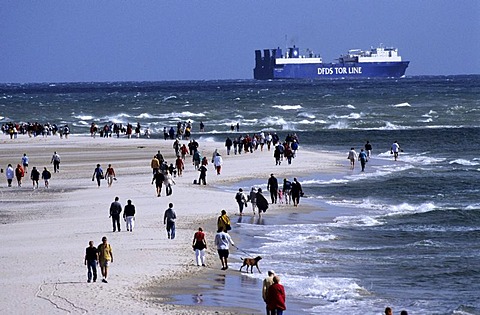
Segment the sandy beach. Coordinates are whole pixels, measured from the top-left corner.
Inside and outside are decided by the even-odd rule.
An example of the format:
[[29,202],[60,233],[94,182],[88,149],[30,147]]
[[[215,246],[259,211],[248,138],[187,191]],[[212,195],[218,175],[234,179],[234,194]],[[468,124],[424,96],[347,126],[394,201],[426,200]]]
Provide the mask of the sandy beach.
[[[262,314],[263,310],[231,308],[226,304],[224,309],[201,306],[187,306],[168,303],[170,296],[190,291],[192,282],[206,281],[213,274],[223,273],[213,245],[217,217],[221,209],[226,209],[230,216],[239,211],[233,193],[220,189],[248,179],[268,179],[270,173],[278,174],[277,179],[324,171],[332,172],[345,167],[338,162],[338,157],[315,152],[300,151],[292,165],[275,166],[272,152],[258,150],[252,154],[233,155],[227,156],[223,143],[199,141],[201,154],[210,159],[215,148],[221,152],[224,162],[221,175],[216,176],[212,165],[208,165],[207,186],[192,185],[198,175],[188,155],[183,176],[176,177],[172,195],[157,197],[151,181],[150,160],[159,149],[168,162],[174,162],[173,142],[156,139],[94,138],[87,136],[72,136],[67,139],[21,136],[13,141],[2,135],[1,142],[0,164],[4,170],[0,187],[1,201],[0,217],[2,250],[0,255],[2,292],[0,303],[5,314],[42,314],[87,313],[110,314],[116,313],[171,314]],[[87,283],[84,256],[88,241],[93,240],[96,245],[100,244],[102,236],[107,236],[113,250],[114,260],[110,268],[109,283]],[[19,163],[24,152],[30,157],[29,172],[34,165],[41,171],[45,165],[53,172],[49,190],[45,189],[41,180],[38,189],[34,190],[28,172],[25,176],[22,187],[17,187],[15,179],[12,187],[7,187],[4,171],[8,163],[15,165]],[[127,232],[122,221],[122,232],[113,232],[108,208],[117,195],[124,206],[130,198],[137,211],[134,232]],[[209,244],[206,267],[196,267],[191,246],[192,236],[199,226],[204,227]],[[97,162],[105,169],[110,162],[116,171],[117,179],[110,188],[104,180],[100,188],[92,180],[92,174]],[[163,214],[169,202],[173,202],[177,217],[177,237],[173,240],[167,239],[163,219]],[[308,211],[308,206],[303,205],[297,208],[281,205],[271,207],[266,215],[274,215],[282,207],[292,211]],[[60,172],[54,174],[50,160],[55,150],[61,157]],[[233,274],[239,271],[227,270]],[[251,298],[261,299],[260,295]]]

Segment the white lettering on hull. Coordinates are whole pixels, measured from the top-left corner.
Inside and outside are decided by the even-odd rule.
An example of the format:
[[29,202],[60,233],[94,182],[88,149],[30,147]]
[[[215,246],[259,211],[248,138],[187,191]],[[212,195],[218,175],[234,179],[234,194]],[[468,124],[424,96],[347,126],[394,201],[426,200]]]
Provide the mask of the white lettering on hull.
[[336,74],[336,75],[347,74],[362,74],[362,67],[336,67],[332,68],[317,68],[317,74],[320,75],[326,76]]

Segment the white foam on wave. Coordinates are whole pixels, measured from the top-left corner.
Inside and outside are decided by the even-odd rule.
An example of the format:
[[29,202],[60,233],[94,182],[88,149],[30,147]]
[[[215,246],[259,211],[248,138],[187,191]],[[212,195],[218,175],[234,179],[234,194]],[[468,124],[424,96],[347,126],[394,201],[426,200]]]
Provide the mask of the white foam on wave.
[[177,96],[174,95],[170,95],[172,96],[164,97],[162,101],[165,102],[171,100],[177,99]]
[[477,204],[472,204],[467,206],[465,209],[468,210],[479,210],[480,208],[480,203],[475,203]]
[[325,300],[329,302],[338,302],[348,300],[355,300],[359,298],[368,291],[357,284],[354,279],[344,278],[322,277],[309,275],[305,276],[293,275],[287,273],[283,275],[284,280],[283,282],[289,293],[293,296],[303,298],[313,298]]
[[306,180],[301,182],[301,184],[305,186],[312,185],[320,185],[339,184],[347,183],[350,181],[347,179],[341,179],[333,178],[335,179],[321,180],[314,179],[312,180]]
[[181,113],[175,112],[173,112],[168,115],[165,116],[167,117],[176,117],[181,118],[198,117],[203,117],[207,116],[203,113],[195,113],[188,111],[184,111],[186,112],[179,112]]
[[283,110],[297,110],[303,108],[301,105],[273,105],[272,108],[277,108]]
[[[427,157],[426,153],[414,154],[404,153],[400,153],[399,157],[399,161],[403,163],[413,164],[418,166],[419,165],[429,165],[441,163],[447,160],[445,159],[447,158],[439,158],[428,156]],[[386,159],[393,159],[393,155],[389,151],[385,151],[377,155],[380,157]],[[409,166],[412,167],[414,166]]]
[[351,113],[347,115],[337,115],[333,114],[328,116],[329,119],[343,119],[356,120],[360,119],[365,115],[362,113]]
[[328,126],[327,128],[330,129],[349,129],[349,123],[346,121],[339,121],[335,123]]
[[300,112],[302,113],[298,113],[297,116],[298,117],[304,117],[310,119],[314,119],[317,117],[313,114],[305,112]]
[[262,124],[267,125],[286,125],[290,123],[285,120],[286,119],[276,116],[270,116],[266,117],[262,120],[261,121]]
[[480,164],[480,163],[471,161],[464,159],[455,159],[457,160],[450,161],[449,164],[455,164],[467,166],[475,166]]
[[142,114],[135,116],[135,118],[142,119],[149,119],[156,118],[156,117],[148,113],[142,113]]
[[385,224],[385,221],[383,221],[373,217],[365,215],[361,215],[363,216],[346,216],[336,217],[334,220],[335,225],[338,226],[377,226]]
[[386,121],[385,124],[385,126],[377,128],[379,130],[397,130],[408,129],[408,127],[404,126],[402,126],[396,125],[390,122]]
[[92,121],[94,118],[94,116],[88,115],[74,115],[73,118],[74,118],[85,121],[86,120]]
[[417,122],[424,123],[429,123],[433,121],[433,119],[431,118],[426,118],[428,119],[420,120],[422,119],[418,120],[417,121]]
[[360,208],[367,209],[371,211],[369,214],[336,217],[330,225],[341,226],[374,226],[386,224],[386,217],[429,212],[434,211],[439,208],[434,203],[426,202],[428,203],[414,204],[404,203],[396,205],[390,204],[386,204],[381,201],[368,199],[356,200],[328,201],[327,203],[329,204],[351,208]]
[[394,105],[391,106],[395,107],[411,107],[411,105],[407,102],[403,102],[405,103],[401,103]]

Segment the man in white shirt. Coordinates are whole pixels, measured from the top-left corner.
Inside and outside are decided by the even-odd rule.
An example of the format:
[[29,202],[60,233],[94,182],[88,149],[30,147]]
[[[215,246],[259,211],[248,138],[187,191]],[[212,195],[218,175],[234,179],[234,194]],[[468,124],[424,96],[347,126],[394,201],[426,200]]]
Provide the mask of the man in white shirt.
[[227,261],[229,254],[229,245],[235,246],[235,245],[229,234],[220,229],[219,229],[215,237],[215,245],[216,245],[219,256],[222,263],[222,270],[226,270],[228,269],[228,265]]

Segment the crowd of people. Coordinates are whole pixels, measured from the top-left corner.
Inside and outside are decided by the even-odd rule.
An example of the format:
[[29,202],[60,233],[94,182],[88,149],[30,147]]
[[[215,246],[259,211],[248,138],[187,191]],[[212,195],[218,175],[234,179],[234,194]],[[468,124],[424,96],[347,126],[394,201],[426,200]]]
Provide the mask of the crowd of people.
[[[172,139],[175,161],[167,162],[160,150],[153,156],[149,164],[152,171],[152,184],[155,184],[155,193],[159,198],[164,191],[166,196],[172,195],[172,187],[175,183],[174,178],[183,176],[186,164],[192,163],[192,170],[200,172],[197,184],[207,185],[206,175],[210,162],[218,177],[222,174],[223,159],[221,153],[215,150],[210,158],[209,154],[203,156],[198,142],[188,138],[190,134],[186,131],[192,126],[180,126],[173,139],[168,134],[168,139]],[[267,197],[261,188],[256,186],[249,188],[246,193],[243,188],[239,188],[235,195],[235,199],[238,205],[240,216],[244,215],[250,203],[253,214],[261,216],[267,211],[270,205],[284,204],[297,207],[304,194],[302,186],[296,177],[291,180],[285,177],[279,181],[272,172],[266,182]],[[282,142],[276,133],[265,133],[261,132],[250,137],[248,134],[232,138],[228,137],[225,143],[227,155],[253,154],[257,150],[272,151],[277,166],[285,160],[289,165],[298,152],[299,138],[294,134],[288,135]],[[94,242],[90,241],[85,253],[85,264],[87,268],[87,282],[95,282],[97,278],[97,265],[101,268],[102,282],[107,283],[108,270],[113,261],[113,253],[111,245],[107,241],[107,237],[102,237],[102,243],[95,247]],[[266,305],[267,314],[281,314],[286,309],[285,300],[285,290],[278,277],[271,269],[263,283],[262,297]],[[225,209],[217,219],[217,231],[215,235],[214,242],[223,270],[229,269],[228,261],[231,246],[236,247],[230,233],[232,224]],[[119,201],[119,196],[110,204],[109,215],[112,221],[112,232],[121,232],[121,217],[125,222],[126,231],[130,232],[134,230],[136,210],[130,198],[123,207]],[[201,226],[193,234],[192,247],[195,253],[195,262],[197,266],[206,266],[207,235]],[[29,158],[25,152],[15,170],[9,163],[6,173],[8,185],[11,186],[13,178],[17,178],[18,186],[22,185],[22,179],[29,170]],[[106,180],[109,188],[116,179],[115,169],[109,163],[105,173],[100,164],[97,164],[91,178],[100,188],[102,180]],[[163,219],[168,239],[175,240],[175,229],[177,217],[172,203],[165,210]],[[45,166],[42,173],[34,166],[30,171],[34,188],[38,188],[38,182],[40,178],[45,180],[45,188],[52,175]],[[367,162],[371,157],[372,145],[368,142],[358,156],[352,147],[353,154],[352,169],[356,160],[362,161],[362,172],[365,167],[363,161]],[[54,166],[53,174],[60,171],[60,155],[55,151],[50,162]],[[122,131],[122,125],[111,128],[102,128],[104,138]],[[396,160],[400,148],[396,142],[391,147]],[[92,137],[95,137],[98,130],[91,129]],[[134,134],[140,134],[139,123]]]
[[[366,141],[363,149],[362,147],[360,153],[356,152],[353,146],[348,153],[347,159],[350,161],[350,169],[353,170],[355,169],[355,161],[359,161],[361,165],[361,172],[365,171],[366,164],[370,159],[372,157],[372,153],[373,147],[370,141]],[[390,149],[390,154],[392,154],[395,161],[398,161],[399,153],[404,151],[400,147],[399,143],[396,141],[394,141]]]
[[9,135],[10,139],[16,139],[20,135],[27,135],[30,137],[34,137],[41,136],[43,137],[59,135],[61,139],[63,137],[67,138],[70,133],[70,127],[66,124],[58,126],[58,125],[49,123],[41,124],[37,122],[31,123],[30,122],[20,123],[9,122],[2,124],[1,128],[2,134]]
[[[30,159],[25,152],[20,159],[20,163],[17,164],[15,168],[13,168],[13,164],[9,163],[6,168],[5,173],[6,178],[8,187],[12,187],[13,180],[16,179],[18,187],[22,187],[24,177],[28,176],[28,174]],[[32,180],[33,188],[34,190],[39,188],[39,181],[41,178],[44,182],[44,187],[49,189],[49,183],[52,175],[49,169],[45,166],[41,172],[36,166],[33,166],[30,172],[30,179]],[[56,151],[52,158],[51,163],[54,163],[53,159],[56,155]],[[57,168],[59,164],[59,156],[58,158],[58,163]]]

